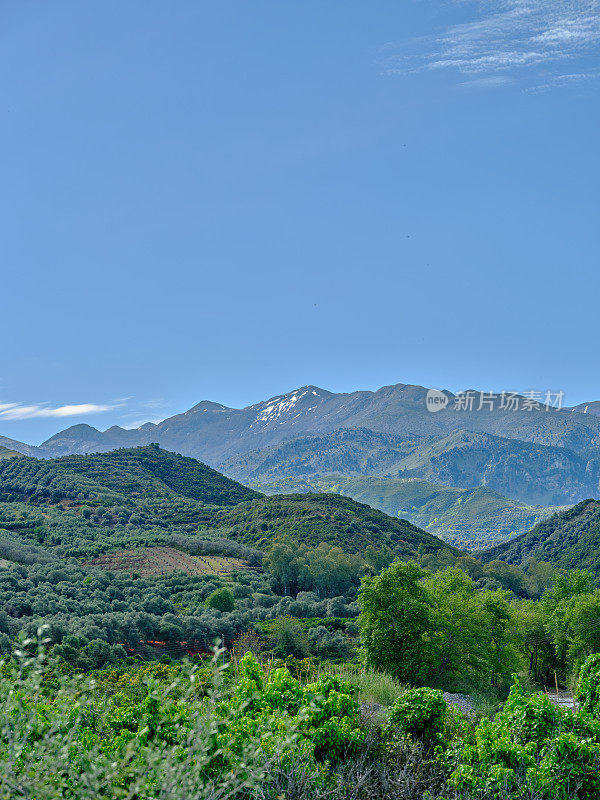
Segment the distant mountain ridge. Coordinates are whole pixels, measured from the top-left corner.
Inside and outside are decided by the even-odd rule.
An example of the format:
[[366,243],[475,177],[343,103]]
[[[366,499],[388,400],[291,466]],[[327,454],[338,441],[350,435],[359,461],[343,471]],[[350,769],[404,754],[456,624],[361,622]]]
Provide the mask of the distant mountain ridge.
[[241,454],[220,464],[219,469],[242,483],[267,483],[290,477],[302,478],[319,477],[335,474],[347,476],[374,476],[399,479],[418,478],[434,483],[468,489],[484,486],[532,505],[550,506],[571,504],[597,492],[600,478],[600,455],[580,454],[565,448],[549,447],[472,431],[457,431],[440,438],[415,437],[408,439],[376,433],[365,429],[342,429],[326,435],[294,439],[259,450]]
[[[156,424],[148,423],[133,431],[115,425],[104,432],[80,423],[54,435],[38,448],[10,440],[0,441],[6,447],[30,455],[47,458],[158,443],[162,448],[199,459],[213,466],[231,465],[233,471],[240,469],[236,460],[252,452],[285,445],[295,440],[332,435],[341,430],[359,429],[407,441],[421,440],[423,446],[406,452],[408,474],[465,488],[486,483],[501,492],[528,502],[550,505],[569,503],[598,493],[600,462],[600,415],[573,410],[545,410],[543,405],[520,398],[514,408],[503,406],[499,395],[479,395],[480,401],[464,408],[458,396],[445,391],[446,407],[432,414],[427,408],[428,388],[398,383],[375,391],[335,393],[310,385],[239,410],[206,400],[186,411]],[[385,474],[383,464],[372,453],[370,468],[362,467],[363,474]],[[343,459],[352,457],[354,446],[349,443]],[[329,465],[325,471],[342,471]],[[381,456],[385,448],[377,448]]]

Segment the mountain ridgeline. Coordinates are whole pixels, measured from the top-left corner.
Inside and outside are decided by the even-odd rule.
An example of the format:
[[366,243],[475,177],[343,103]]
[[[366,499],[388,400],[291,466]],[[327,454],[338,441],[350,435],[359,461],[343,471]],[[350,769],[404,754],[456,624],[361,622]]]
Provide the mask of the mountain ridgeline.
[[86,425],[75,425],[48,439],[38,448],[0,437],[0,445],[27,455],[48,458],[142,446],[155,442],[165,449],[196,458],[242,481],[268,481],[290,476],[318,476],[338,474],[402,478],[415,477],[435,483],[469,489],[482,485],[528,504],[550,506],[575,503],[600,492],[600,417],[593,402],[574,409],[548,409],[540,404],[523,402],[515,408],[503,408],[499,398],[478,410],[477,403],[465,410],[456,396],[447,391],[448,405],[436,413],[427,411],[427,388],[397,383],[372,392],[333,393],[311,385],[239,410],[207,401],[157,424],[148,423],[133,431],[114,426],[103,432]]
[[225,473],[245,483],[267,483],[289,477],[303,478],[324,477],[333,473],[348,476],[370,476],[399,479],[418,478],[435,484],[465,488],[487,487],[505,496],[517,499],[531,505],[553,506],[575,503],[584,497],[597,493],[600,473],[600,458],[584,456],[564,448],[552,447],[470,431],[457,431],[440,439],[427,437],[405,439],[362,429],[344,429],[323,436],[299,438],[263,449],[241,454],[219,465]]

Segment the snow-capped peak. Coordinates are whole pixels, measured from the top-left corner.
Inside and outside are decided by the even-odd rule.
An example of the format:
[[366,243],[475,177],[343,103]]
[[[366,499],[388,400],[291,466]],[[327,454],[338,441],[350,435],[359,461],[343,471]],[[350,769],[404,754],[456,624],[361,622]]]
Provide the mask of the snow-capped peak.
[[308,401],[314,404],[312,408],[304,409],[309,411],[316,407],[313,402],[318,398],[323,398],[328,394],[312,386],[306,386],[286,394],[274,397],[269,400],[252,407],[256,412],[256,418],[257,422],[272,422],[282,417],[289,416],[294,412],[293,416],[297,416],[301,413],[298,407],[302,400],[306,398],[304,405]]

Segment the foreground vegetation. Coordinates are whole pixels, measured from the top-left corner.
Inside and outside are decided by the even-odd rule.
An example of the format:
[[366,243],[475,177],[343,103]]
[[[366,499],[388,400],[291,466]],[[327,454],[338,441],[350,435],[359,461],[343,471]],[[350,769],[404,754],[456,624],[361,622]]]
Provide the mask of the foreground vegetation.
[[[410,524],[338,495],[262,496],[193,461],[151,447],[87,457],[69,457],[48,463],[18,456],[0,464],[0,650],[5,659],[0,671],[0,798],[112,798],[242,798],[250,800],[372,798],[439,800],[566,800],[598,797],[600,768],[600,592],[596,573],[525,557],[517,563],[463,553]],[[544,524],[552,547],[566,524],[574,543],[586,519],[594,523],[595,505],[585,504]],[[579,711],[558,707],[536,689],[558,685],[577,694]],[[464,712],[448,705],[442,692],[456,692]],[[211,663],[209,653],[216,640],[224,644]]]
[[360,702],[353,683],[326,671],[297,678],[284,666],[264,666],[249,652],[237,662],[223,664],[218,650],[211,663],[190,661],[179,665],[156,664],[144,667],[127,661],[86,677],[62,671],[59,664],[48,662],[38,640],[25,640],[14,656],[0,666],[0,798],[28,797],[43,800],[126,799],[215,800],[219,798],[243,798],[255,800],[378,800],[505,800],[594,800],[600,791],[600,655],[590,657],[583,666],[577,692],[580,707],[577,712],[554,706],[545,694],[529,694],[515,681],[502,711],[490,718],[448,707],[439,690],[425,688],[403,689],[378,720]]

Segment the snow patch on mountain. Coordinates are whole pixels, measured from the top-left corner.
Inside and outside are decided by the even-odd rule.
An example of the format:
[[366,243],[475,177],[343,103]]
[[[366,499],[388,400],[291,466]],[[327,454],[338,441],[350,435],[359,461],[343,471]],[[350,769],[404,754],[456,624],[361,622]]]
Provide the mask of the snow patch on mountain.
[[298,408],[303,398],[307,398],[309,402],[314,402],[315,398],[323,398],[323,394],[314,387],[306,386],[284,395],[277,396],[265,402],[252,407],[252,410],[256,410],[256,421],[266,423],[277,421],[281,424],[280,417],[290,417],[292,412],[297,412],[293,414],[293,419],[295,419],[308,411],[316,409],[318,405],[313,405],[308,408]]

